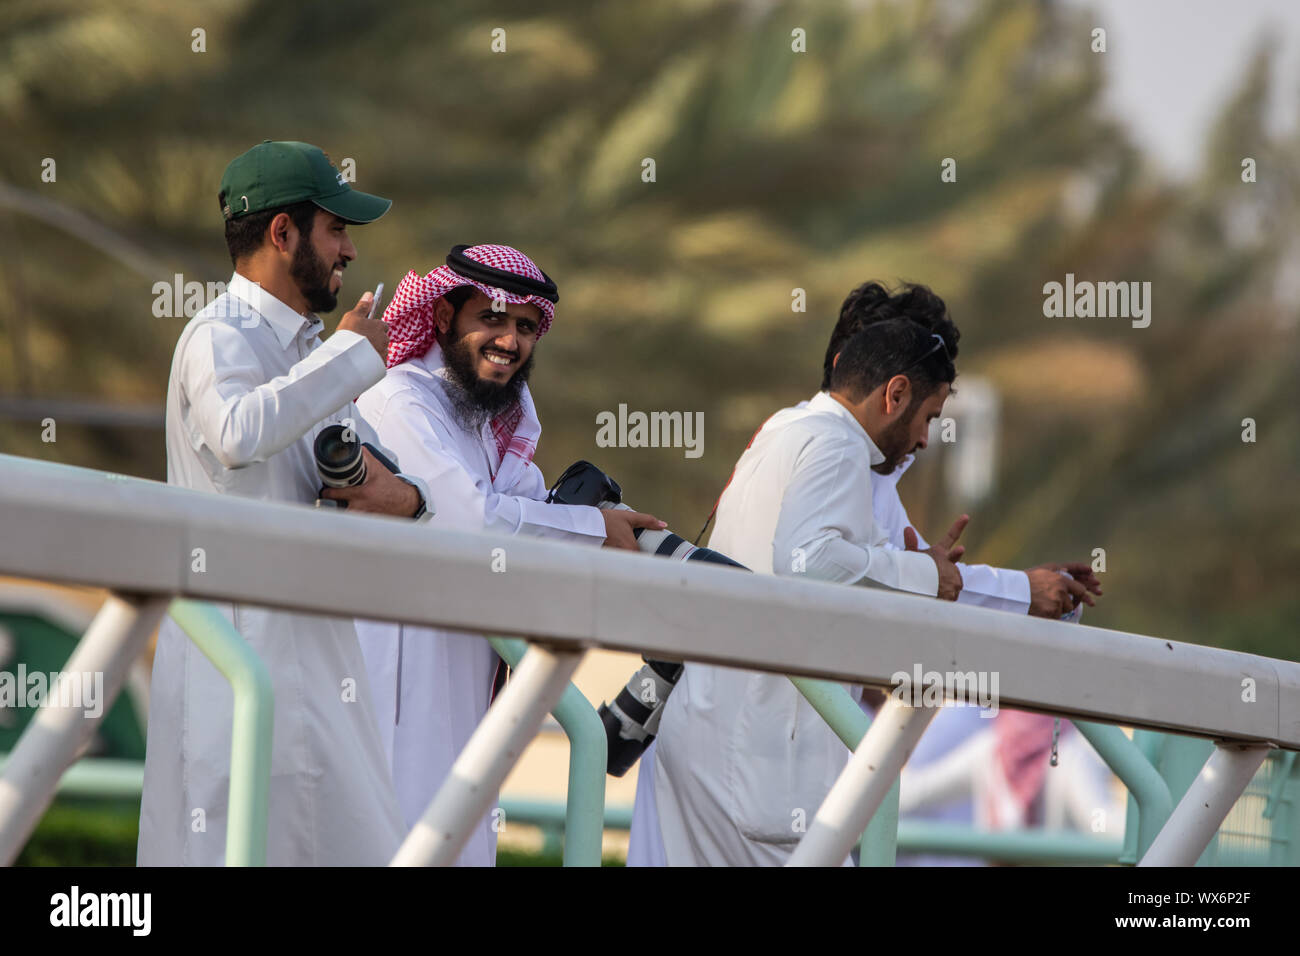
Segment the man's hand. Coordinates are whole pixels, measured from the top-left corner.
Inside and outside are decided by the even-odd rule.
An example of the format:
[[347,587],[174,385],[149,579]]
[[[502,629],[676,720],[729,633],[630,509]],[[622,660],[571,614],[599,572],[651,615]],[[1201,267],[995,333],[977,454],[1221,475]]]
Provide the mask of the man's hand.
[[[1071,575],[1075,580],[1084,585],[1087,591],[1099,596],[1103,594],[1100,582],[1090,565],[1086,562],[1049,562],[1039,566],[1059,571],[1063,571]],[[1096,602],[1088,601],[1091,606]]]
[[[954,523],[941,541],[925,551],[934,561],[938,569],[939,580],[937,598],[955,602],[963,586],[962,577],[954,562],[960,559],[966,548],[955,544],[969,521],[969,515],[962,515]],[[904,548],[909,551],[919,551],[919,539],[914,529],[908,526],[904,531]]]
[[388,341],[388,326],[382,319],[368,318],[373,296],[372,291],[367,291],[361,297],[354,309],[345,314],[340,321],[336,331],[350,331],[363,335],[377,351],[381,358],[387,359]]
[[326,488],[321,491],[320,498],[347,501],[347,510],[386,514],[402,517],[413,517],[420,503],[420,493],[413,485],[397,477],[375,458],[368,449],[363,446],[362,453],[366,468],[366,479],[362,484],[346,488]]
[[1072,611],[1082,601],[1090,606],[1096,606],[1092,594],[1102,595],[1100,584],[1089,564],[1078,562],[1061,563],[1050,562],[1026,570],[1031,589],[1030,615],[1051,618],[1058,618]]
[[638,528],[661,530],[667,527],[666,523],[648,514],[622,509],[600,509],[606,528],[606,538],[603,546],[635,551],[639,549],[632,529]]
[[[956,542],[969,522],[970,518],[968,514],[962,514],[953,524],[940,542],[929,550],[941,550],[950,562],[955,562],[961,559],[966,549],[964,545],[958,546]],[[907,539],[907,532],[912,531],[914,545],[917,541],[915,531],[908,527],[904,532],[905,546]]]

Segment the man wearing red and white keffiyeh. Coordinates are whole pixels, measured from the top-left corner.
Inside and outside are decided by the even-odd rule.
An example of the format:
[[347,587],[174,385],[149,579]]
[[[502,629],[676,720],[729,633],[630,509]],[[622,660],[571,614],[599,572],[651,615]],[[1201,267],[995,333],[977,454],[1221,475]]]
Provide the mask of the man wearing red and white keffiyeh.
[[[542,431],[527,383],[538,341],[550,328],[558,295],[555,285],[525,254],[505,245],[454,246],[445,264],[424,275],[410,271],[400,284],[383,318],[389,327],[388,376],[357,399],[359,409],[410,474],[423,478],[430,489],[431,527],[534,536],[636,550],[633,528],[664,526],[650,515],[546,503],[547,485],[533,458]],[[409,827],[420,818],[490,703],[500,659],[480,635],[360,620],[357,625],[379,724],[403,814]],[[458,859],[459,865],[493,865],[496,835],[485,818]]]

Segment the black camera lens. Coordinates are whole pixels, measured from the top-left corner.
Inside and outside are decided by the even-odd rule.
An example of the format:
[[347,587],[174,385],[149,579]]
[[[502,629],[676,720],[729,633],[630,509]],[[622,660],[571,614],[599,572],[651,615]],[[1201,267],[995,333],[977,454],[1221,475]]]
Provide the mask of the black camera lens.
[[361,484],[365,479],[365,464],[362,455],[362,445],[355,433],[338,424],[328,426],[319,433],[315,441],[314,452],[319,473],[324,486],[339,488]]

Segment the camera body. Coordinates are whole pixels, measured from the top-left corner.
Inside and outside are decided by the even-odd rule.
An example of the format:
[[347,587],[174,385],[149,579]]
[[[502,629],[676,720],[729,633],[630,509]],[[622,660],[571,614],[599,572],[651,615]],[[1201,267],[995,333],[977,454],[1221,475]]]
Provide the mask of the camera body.
[[[621,778],[648,747],[657,733],[664,706],[683,671],[683,663],[643,658],[644,666],[635,673],[611,703],[603,703],[598,711],[607,733],[608,749],[607,772]],[[632,510],[622,502],[622,491],[618,483],[588,461],[579,461],[567,468],[550,490],[547,502]],[[639,551],[682,561],[701,561],[749,570],[721,553],[694,545],[669,530],[634,529]]]

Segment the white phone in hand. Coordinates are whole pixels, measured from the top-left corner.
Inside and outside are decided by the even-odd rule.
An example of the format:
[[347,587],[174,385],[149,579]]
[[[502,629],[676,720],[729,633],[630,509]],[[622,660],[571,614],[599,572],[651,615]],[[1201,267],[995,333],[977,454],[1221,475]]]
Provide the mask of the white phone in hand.
[[384,283],[380,282],[376,288],[370,309],[367,318],[374,318],[382,297],[384,287]]

